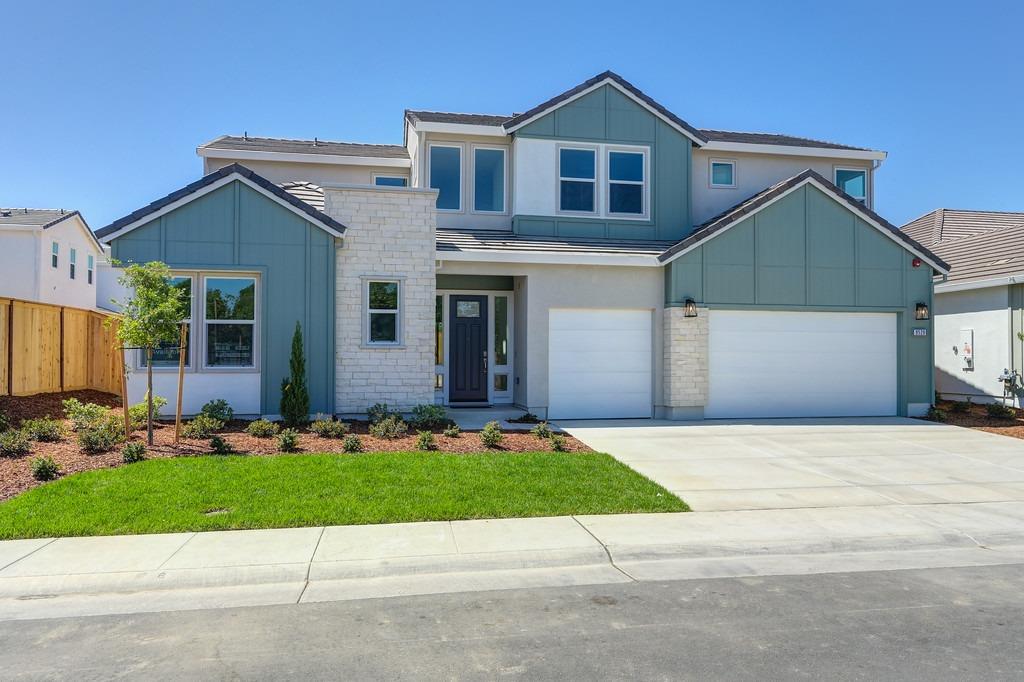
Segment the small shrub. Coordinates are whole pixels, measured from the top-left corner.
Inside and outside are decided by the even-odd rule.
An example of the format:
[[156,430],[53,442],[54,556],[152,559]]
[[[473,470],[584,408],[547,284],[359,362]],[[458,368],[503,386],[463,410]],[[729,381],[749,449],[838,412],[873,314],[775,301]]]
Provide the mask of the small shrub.
[[960,413],[960,414],[969,412],[972,403],[969,396],[965,401],[953,401],[950,405],[950,411],[954,413]]
[[231,421],[234,415],[233,410],[225,399],[214,399],[203,405],[201,409],[201,413],[207,416],[225,423]]
[[181,435],[187,438],[196,439],[203,439],[210,438],[213,432],[220,430],[225,425],[221,421],[201,413],[182,427]]
[[[148,393],[140,403],[130,406],[128,410],[130,422],[133,430],[138,430],[146,427],[148,418],[148,405],[147,407]],[[159,418],[161,409],[167,405],[167,400],[160,396],[153,396],[153,416],[154,420]]]
[[435,438],[432,432],[427,430],[422,430],[418,432],[416,444],[417,444],[417,449],[423,451],[432,451],[437,449]]
[[260,419],[251,422],[245,429],[249,435],[259,438],[269,438],[277,435],[280,429],[278,424],[265,419]]
[[0,433],[7,431],[11,428],[11,422],[9,417],[5,413],[0,413]]
[[123,423],[120,417],[115,414],[110,414],[103,421],[82,429],[78,433],[78,444],[86,452],[92,454],[106,452],[110,450],[116,445],[124,440]]
[[541,439],[548,439],[553,436],[553,432],[548,423],[546,421],[539,423],[531,429],[530,434]]
[[444,406],[435,404],[422,404],[414,407],[412,411],[412,416],[410,422],[413,427],[419,430],[426,430],[445,427],[451,424]]
[[310,424],[310,431],[315,434],[323,438],[334,438],[332,439],[343,438],[349,431],[349,425],[344,422],[331,419],[319,419]]
[[559,434],[552,434],[550,438],[551,449],[556,452],[568,452],[568,445],[565,437]]
[[281,389],[280,412],[285,423],[289,427],[297,427],[307,422],[309,415],[309,395],[306,380],[305,360],[301,326],[297,320],[292,338],[289,365],[290,375],[282,380]]
[[22,456],[29,453],[31,449],[31,443],[27,434],[19,430],[8,430],[0,434],[0,455],[10,457]]
[[986,406],[986,413],[990,418],[1003,419],[1011,419],[1015,417],[1015,413],[1013,409],[1000,403],[988,403]]
[[64,435],[64,428],[62,423],[58,420],[47,417],[25,420],[22,424],[22,429],[30,439],[39,442],[58,442]]
[[126,464],[134,463],[146,460],[146,446],[141,442],[131,442],[126,444],[122,450],[122,461]]
[[390,410],[387,404],[383,403],[378,403],[367,409],[368,418],[371,424],[376,424],[390,417],[394,417],[401,416],[397,413]]
[[362,440],[356,435],[349,435],[344,438],[342,446],[344,451],[350,453],[362,452],[363,450]]
[[372,423],[369,428],[370,434],[377,438],[388,439],[395,439],[404,436],[407,432],[408,427],[404,421],[397,415],[391,415],[376,423]]
[[62,406],[68,419],[72,421],[72,426],[73,430],[78,431],[95,425],[105,419],[110,410],[100,405],[91,403],[83,403],[75,398],[69,398],[62,401]]
[[535,424],[540,422],[541,420],[538,416],[532,413],[528,412],[519,417],[506,420],[510,423],[530,423]]
[[930,406],[926,414],[926,419],[931,421],[938,422],[942,422],[946,421],[946,415],[944,411],[933,405],[934,406]]
[[233,453],[234,451],[231,445],[220,436],[213,436],[210,440],[210,446],[212,454],[219,455],[228,455]]
[[298,431],[292,428],[286,428],[279,433],[277,437],[278,442],[278,446],[281,452],[295,452],[298,450],[299,440],[299,435]]
[[460,436],[461,432],[460,428],[456,423],[444,429],[443,434],[444,436],[452,438],[456,438]]
[[480,438],[483,445],[488,448],[495,448],[499,447],[504,438],[501,427],[497,421],[491,421],[486,424],[480,433]]
[[31,469],[33,477],[39,481],[47,481],[55,479],[60,474],[60,466],[49,456],[41,456],[33,459],[31,463]]

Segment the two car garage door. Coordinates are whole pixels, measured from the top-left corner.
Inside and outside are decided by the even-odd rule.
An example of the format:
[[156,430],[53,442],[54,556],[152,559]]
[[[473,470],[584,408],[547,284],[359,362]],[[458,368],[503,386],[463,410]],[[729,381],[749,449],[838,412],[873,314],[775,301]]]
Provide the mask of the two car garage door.
[[[761,311],[711,311],[709,321],[709,394],[704,416],[714,418],[896,415],[897,401],[897,339],[895,314]],[[549,318],[549,417],[553,419],[650,417],[652,413],[652,310],[612,310],[552,309]]]

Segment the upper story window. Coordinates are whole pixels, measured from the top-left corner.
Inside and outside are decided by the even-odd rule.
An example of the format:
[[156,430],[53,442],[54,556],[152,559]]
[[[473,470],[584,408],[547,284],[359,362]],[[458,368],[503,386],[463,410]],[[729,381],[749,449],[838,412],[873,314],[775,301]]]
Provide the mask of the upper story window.
[[71,248],[69,254],[69,273],[70,279],[75,279],[76,273],[76,249]]
[[867,200],[867,170],[861,169],[835,168],[835,184],[842,190],[854,198],[865,204]]
[[483,147],[473,147],[473,208],[474,212],[495,213],[505,213],[506,165],[506,152],[505,148]]
[[646,153],[642,151],[626,151],[613,149],[608,151],[608,215],[640,216],[646,214]]
[[400,282],[396,280],[372,280],[366,282],[366,343],[372,345],[398,345],[400,338]]
[[205,367],[228,368],[250,368],[255,366],[256,317],[255,313],[256,295],[256,279],[252,277],[226,276],[209,276],[204,278],[204,316],[206,347]]
[[735,175],[735,162],[727,160],[715,159],[711,159],[709,172],[710,182],[710,186],[714,188],[736,188]]
[[377,186],[408,187],[408,178],[404,176],[374,175],[373,180],[373,184]]
[[559,179],[559,210],[569,212],[595,213],[596,203],[596,149],[563,147],[559,149],[558,171]]
[[87,281],[89,285],[93,284],[94,278],[94,268],[95,264],[93,255],[87,255]]
[[58,268],[59,248],[58,242],[54,241],[51,246],[51,268]]
[[428,162],[429,166],[429,186],[439,191],[436,204],[437,210],[458,211],[462,209],[461,199],[462,177],[462,146],[454,146],[431,144],[429,148]]

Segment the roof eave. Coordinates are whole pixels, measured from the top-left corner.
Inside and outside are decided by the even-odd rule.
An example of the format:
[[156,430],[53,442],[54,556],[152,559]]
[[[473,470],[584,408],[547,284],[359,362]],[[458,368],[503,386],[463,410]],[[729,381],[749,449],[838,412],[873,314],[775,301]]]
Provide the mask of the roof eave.
[[831,158],[870,161],[884,161],[887,157],[887,152],[875,150],[857,150],[820,147],[731,142],[721,141],[709,141],[702,148],[708,151],[722,152],[770,154],[777,155],[826,157]]
[[216,148],[201,146],[196,149],[197,155],[204,158],[235,160],[317,163],[335,165],[349,165],[406,168],[412,167],[410,158],[392,157],[382,157],[332,154],[320,154],[289,152],[277,152],[261,150],[251,150]]

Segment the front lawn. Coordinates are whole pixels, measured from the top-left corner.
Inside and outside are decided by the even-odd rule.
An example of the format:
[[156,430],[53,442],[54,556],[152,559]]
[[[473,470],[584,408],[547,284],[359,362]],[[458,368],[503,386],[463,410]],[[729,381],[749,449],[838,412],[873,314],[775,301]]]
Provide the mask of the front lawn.
[[606,454],[541,452],[451,454],[447,453],[391,452],[354,455],[322,454],[282,455],[269,457],[211,456],[151,460],[114,469],[86,471],[46,484],[0,504],[0,538],[21,538],[289,527],[581,514],[689,511],[686,504],[656,484]]

